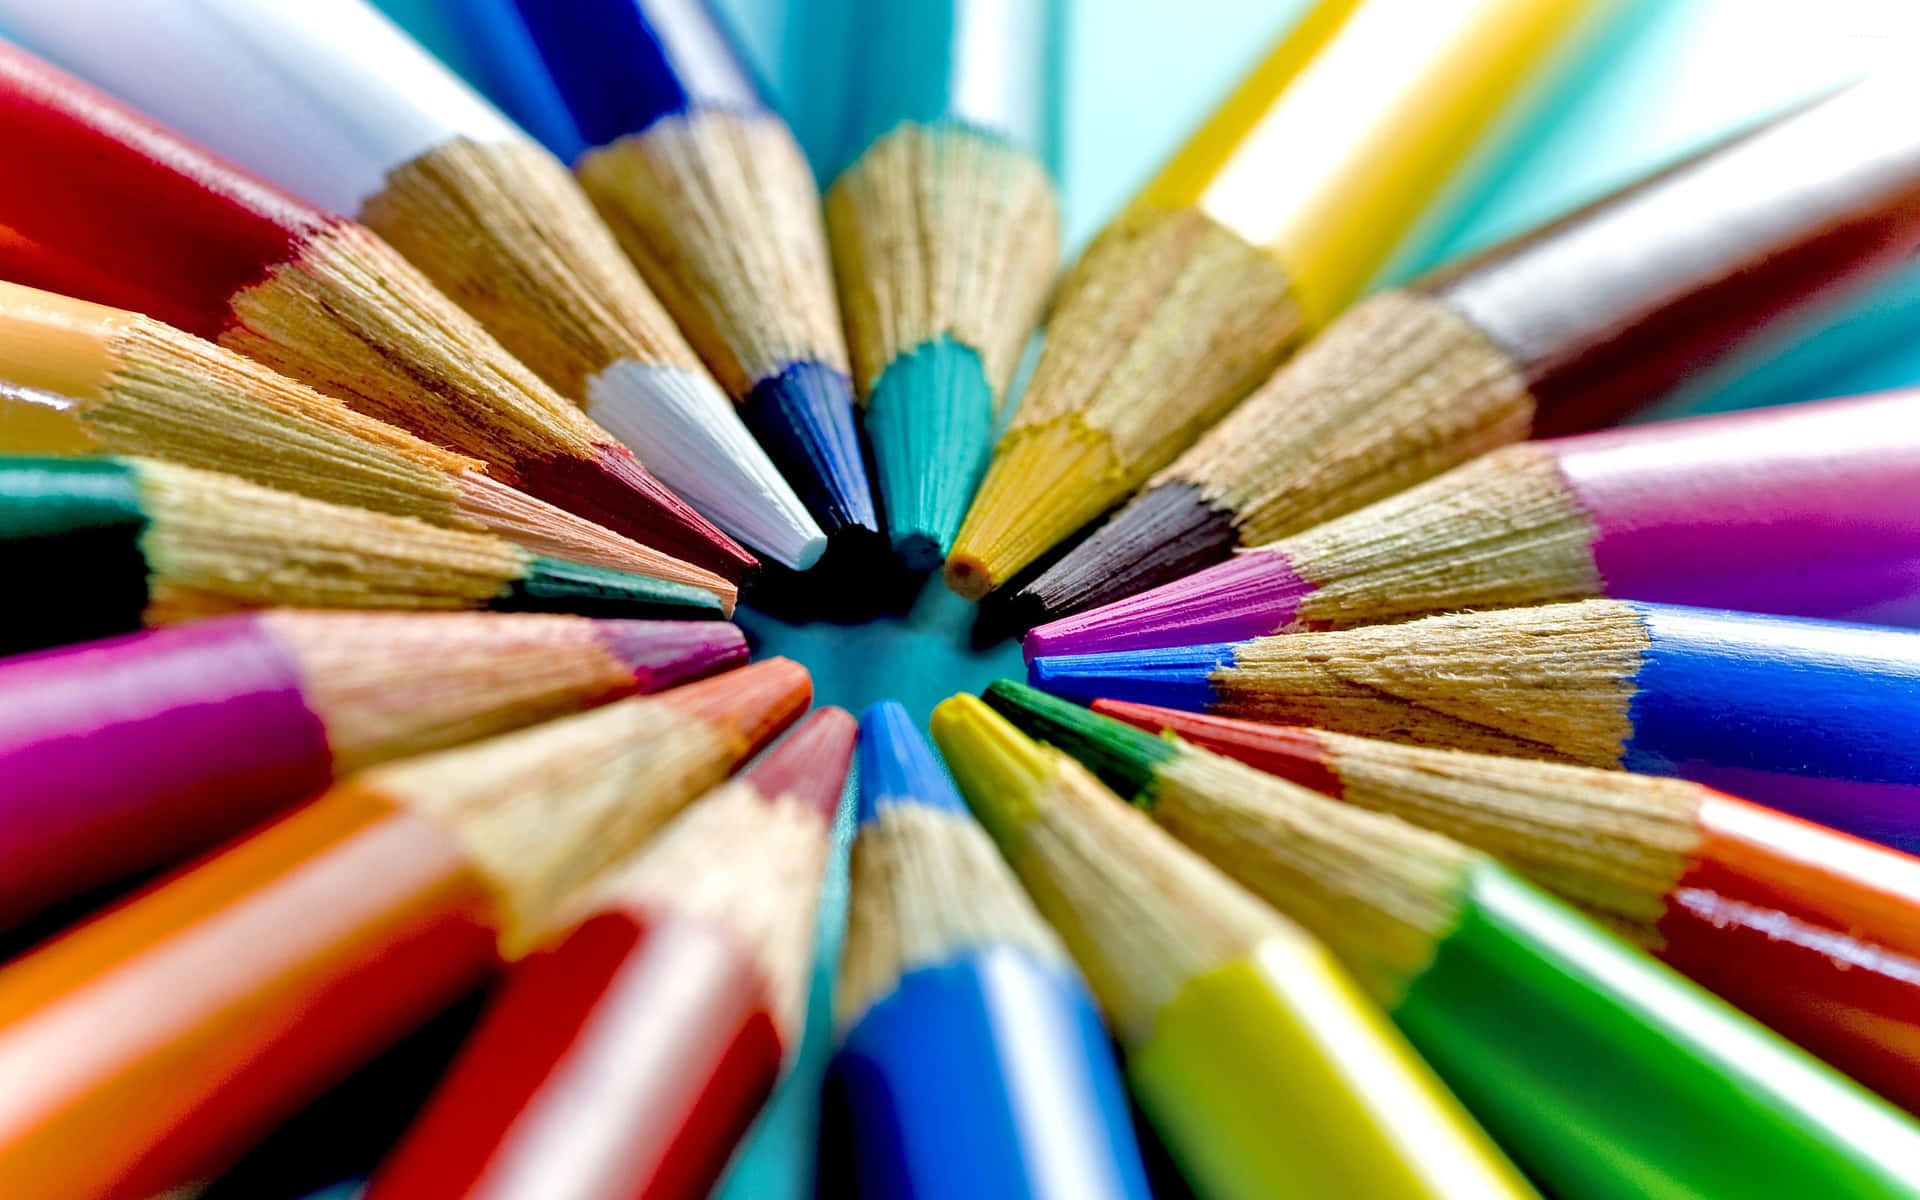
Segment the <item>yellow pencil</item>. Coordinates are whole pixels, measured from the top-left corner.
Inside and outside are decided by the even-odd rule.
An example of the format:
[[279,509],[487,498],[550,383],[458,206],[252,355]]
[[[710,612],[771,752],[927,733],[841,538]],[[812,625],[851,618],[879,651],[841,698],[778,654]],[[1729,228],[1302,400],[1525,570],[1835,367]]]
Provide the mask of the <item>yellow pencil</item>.
[[1086,251],[1061,289],[1045,353],[1019,412],[1002,440],[947,560],[946,581],[959,594],[978,599],[1133,490],[1245,397],[1299,341],[1350,302],[1497,118],[1607,0],[1320,0]]

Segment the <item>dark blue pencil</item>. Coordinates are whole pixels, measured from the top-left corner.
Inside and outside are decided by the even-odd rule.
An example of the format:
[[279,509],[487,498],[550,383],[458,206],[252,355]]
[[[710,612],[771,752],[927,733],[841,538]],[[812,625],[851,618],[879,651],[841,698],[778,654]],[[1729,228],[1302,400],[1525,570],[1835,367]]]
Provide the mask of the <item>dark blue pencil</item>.
[[850,922],[836,997],[842,1041],[831,1069],[832,1088],[854,1134],[854,1176],[860,1197],[923,1200],[1147,1200],[1150,1195],[1107,1035],[1077,972],[897,702],[870,708],[861,721],[859,831],[853,850]]
[[715,376],[739,404],[742,417],[829,535],[851,528],[879,529],[856,431],[848,364],[814,179],[786,123],[771,110],[736,46],[703,0],[482,0],[465,19],[465,28],[496,69],[546,73],[551,94],[524,81],[517,91],[557,95],[573,128],[542,118],[544,139],[573,160],[581,182],[646,279]]
[[1594,601],[1434,617],[1404,623],[1171,648],[1036,658],[1030,674],[1035,685],[1069,698],[1126,700],[1275,723],[1315,726],[1392,740],[1679,776],[1907,849],[1920,843],[1920,633],[1872,626],[1609,600]]

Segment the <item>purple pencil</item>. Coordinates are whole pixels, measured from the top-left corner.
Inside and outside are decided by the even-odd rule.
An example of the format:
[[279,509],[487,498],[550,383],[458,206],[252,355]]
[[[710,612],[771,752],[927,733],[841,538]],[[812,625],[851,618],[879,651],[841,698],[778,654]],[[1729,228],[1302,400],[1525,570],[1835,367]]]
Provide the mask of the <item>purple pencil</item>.
[[632,693],[662,690],[745,661],[745,639],[730,623],[599,620],[549,615],[417,614],[277,610],[152,631],[0,661],[0,926],[10,925],[67,896],[170,861],[242,829],[354,769],[515,729]]
[[1710,416],[1518,445],[1496,451],[1404,493],[1161,587],[1039,627],[1025,640],[1029,657],[1227,641],[1299,630],[1339,628],[1462,609],[1509,607],[1600,596],[1787,615],[1920,625],[1920,390],[1906,390],[1733,414]]

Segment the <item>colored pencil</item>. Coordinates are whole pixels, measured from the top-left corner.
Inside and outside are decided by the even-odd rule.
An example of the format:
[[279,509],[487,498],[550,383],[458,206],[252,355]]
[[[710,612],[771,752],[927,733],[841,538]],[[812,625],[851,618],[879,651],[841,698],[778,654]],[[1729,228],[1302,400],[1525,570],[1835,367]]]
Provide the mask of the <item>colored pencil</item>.
[[805,708],[810,685],[798,664],[776,659],[650,697],[636,698],[482,743],[387,765],[351,777],[296,811],[0,971],[0,1177],[11,1200],[137,1200],[210,1175],[292,1110],[480,980],[498,956],[517,958],[598,874]]
[[1608,600],[1438,616],[1400,624],[1196,646],[1034,659],[1033,682],[1062,695],[1137,701],[1274,723],[1309,725],[1388,740],[1684,777],[1903,849],[1920,844],[1920,747],[1907,733],[1920,726],[1920,633],[1870,626]]
[[1052,178],[1057,117],[1059,0],[1010,5],[978,0],[925,5],[863,0],[848,23],[850,71],[846,143],[826,194],[825,216],[859,397],[894,550],[913,569],[931,568],[944,558],[986,463],[995,417],[1052,286],[1059,255],[1059,208]]
[[1384,742],[1298,727],[1281,727],[1102,699],[1092,710],[1150,731],[1168,731],[1197,746],[1361,807],[1394,814],[1490,853],[1645,947],[1673,967],[1912,1112],[1920,1107],[1920,860],[1690,782]]
[[1117,502],[1169,462],[1267,376],[1305,332],[1333,318],[1359,291],[1485,131],[1597,6],[1581,0],[1319,0],[1085,252],[1062,287],[1040,362],[1012,424],[1002,438],[947,560],[946,581],[962,595],[978,599]]
[[570,114],[582,149],[574,158],[575,173],[626,251],[827,533],[879,527],[855,426],[847,355],[815,182],[790,129],[769,107],[736,46],[704,0],[490,0],[470,7],[468,30],[495,51],[547,75]]
[[753,447],[663,311],[626,264],[565,170],[377,14],[350,0],[281,5],[201,0],[159,6],[102,0],[60,10],[0,0],[0,28],[152,116],[151,120],[13,47],[4,52],[6,134],[24,139],[4,152],[25,174],[7,186],[0,221],[44,246],[21,281],[69,292],[75,279],[103,281],[109,291],[84,298],[136,309],[249,354],[371,413],[492,463],[508,482],[709,568],[738,576],[754,559],[640,466],[628,445],[700,504],[769,538],[817,539],[788,490]]
[[137,314],[0,281],[0,454],[132,453],[230,474],[297,494],[476,532],[493,532],[537,553],[702,587],[731,602],[738,590],[724,576],[676,559],[492,479],[485,465],[364,415],[226,349]]
[[10,926],[53,902],[184,856],[321,789],[333,778],[380,762],[494,735],[633,693],[657,691],[745,661],[741,632],[727,623],[600,621],[542,615],[340,613],[276,610],[219,618],[0,661],[0,891],[0,926]]
[[1134,812],[1068,756],[1030,740],[972,696],[947,699],[934,711],[933,734],[971,806],[1081,965],[1124,1046],[1133,1090],[1196,1189],[1209,1200],[1251,1200],[1272,1196],[1516,1197],[1534,1194],[1471,1118],[1319,943]]
[[1077,969],[961,800],[902,706],[889,700],[868,710],[861,722],[859,828],[852,851],[849,924],[835,997],[840,1038],[830,1077],[852,1133],[856,1191],[861,1200],[966,1200],[986,1196],[1017,1200],[1147,1200],[1151,1195],[1105,1029]]
[[820,709],[741,777],[707,794],[665,827],[595,900],[594,912],[556,944],[521,961],[420,1118],[368,1187],[367,1200],[539,1195],[547,1200],[698,1200],[708,1193],[797,1041],[806,1003],[815,908],[856,732],[854,720],[841,709]]
[[1109,523],[1025,590],[1021,607],[1050,619],[1138,592],[1226,558],[1235,547],[1267,544],[1369,503],[1509,442],[1597,429],[1662,398],[1703,371],[1908,262],[1920,245],[1920,134],[1908,119],[1918,93],[1891,75],[1808,106],[1685,160],[1579,211],[1356,307],[1159,476]]
[[0,654],[88,639],[240,609],[284,605],[331,608],[546,610],[613,616],[669,615],[690,618],[722,616],[721,598],[696,587],[536,556],[501,539],[308,499],[222,475],[144,459],[0,457],[0,554],[10,582],[0,606]]
[[989,690],[989,702],[1028,732],[1054,741],[1152,814],[1160,825],[1326,941],[1380,1002],[1425,1057],[1545,1190],[1561,1197],[1920,1196],[1920,1130],[1906,1116],[1678,975],[1602,931],[1476,850],[1386,814],[1360,809],[1171,738],[1161,738],[1013,683]]
[[1389,498],[1160,587],[1034,629],[1024,641],[1028,655],[1106,652],[1375,623],[1434,613],[1606,596],[1790,615],[1920,620],[1920,394],[1905,390],[1604,431],[1502,448]]

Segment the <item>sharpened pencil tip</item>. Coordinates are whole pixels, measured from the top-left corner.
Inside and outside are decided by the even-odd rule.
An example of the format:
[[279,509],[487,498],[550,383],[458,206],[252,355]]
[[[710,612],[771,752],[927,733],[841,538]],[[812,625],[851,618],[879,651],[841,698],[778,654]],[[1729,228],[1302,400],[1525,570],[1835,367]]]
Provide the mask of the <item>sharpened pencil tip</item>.
[[1214,672],[1234,663],[1235,642],[1134,651],[1035,657],[1029,665],[1029,683],[1050,693],[1083,702],[1103,697],[1149,703],[1192,711],[1204,711],[1215,701]]
[[842,373],[817,362],[792,363],[773,376],[760,380],[740,404],[740,415],[778,468],[793,485],[828,537],[849,530],[879,531],[879,522],[864,464],[854,418],[850,383]]
[[880,373],[866,404],[866,424],[894,551],[910,569],[921,570],[935,566],[952,544],[974,490],[984,472],[991,445],[994,398],[979,352],[943,334],[898,356]]
[[785,796],[830,820],[839,805],[858,736],[858,726],[849,712],[831,705],[812,712],[747,770],[742,778],[767,799]]
[[656,621],[611,620],[598,623],[600,642],[633,670],[636,683],[643,691],[658,691],[742,665],[749,657],[745,637],[738,627],[725,621]]
[[532,558],[524,573],[492,607],[503,610],[569,612],[591,616],[622,617],[650,616],[689,619],[719,618],[725,616],[725,601],[711,591],[686,584],[642,576],[587,564],[544,558]]
[[1046,750],[973,695],[958,694],[942,702],[932,713],[931,731],[971,809],[1004,850],[1016,846],[1025,827],[1037,814],[1039,800],[1054,769]]
[[665,692],[659,698],[711,726],[741,738],[735,762],[750,756],[805,712],[812,699],[812,681],[806,669],[795,661],[777,656]]
[[859,819],[864,825],[884,810],[902,804],[914,804],[955,812],[965,812],[965,807],[948,776],[903,705],[895,701],[883,701],[870,707],[861,718]]

